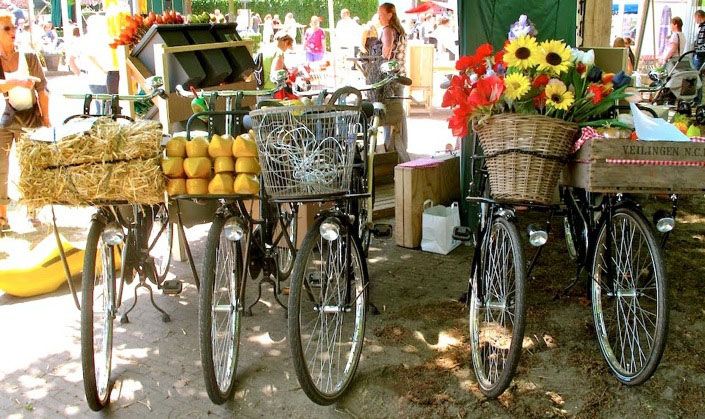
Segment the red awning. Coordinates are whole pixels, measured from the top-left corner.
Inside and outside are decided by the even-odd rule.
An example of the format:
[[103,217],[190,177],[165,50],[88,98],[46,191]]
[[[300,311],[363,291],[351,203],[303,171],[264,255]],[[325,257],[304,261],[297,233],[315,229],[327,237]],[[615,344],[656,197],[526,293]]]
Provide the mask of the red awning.
[[438,13],[447,10],[453,10],[448,7],[435,2],[431,0],[421,4],[418,6],[411,9],[405,11],[405,13],[410,14],[416,14],[428,12]]

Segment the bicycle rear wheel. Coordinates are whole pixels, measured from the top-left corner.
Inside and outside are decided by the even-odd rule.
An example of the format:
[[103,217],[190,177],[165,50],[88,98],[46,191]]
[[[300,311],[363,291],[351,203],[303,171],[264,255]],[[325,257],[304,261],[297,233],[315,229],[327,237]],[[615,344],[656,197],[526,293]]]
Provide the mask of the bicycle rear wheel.
[[96,217],[92,222],[87,239],[82,278],[81,333],[81,346],[82,368],[85,394],[89,407],[95,411],[101,410],[109,403],[112,384],[110,378],[112,363],[113,329],[116,311],[115,304],[116,274],[115,276],[116,247],[105,242],[104,235],[106,228],[106,223]]
[[217,216],[212,223],[207,240],[203,275],[199,298],[199,331],[200,349],[206,389],[210,399],[217,404],[222,404],[230,398],[234,389],[239,350],[241,320],[243,308],[240,292],[243,267],[241,245],[239,241],[231,241],[224,234],[225,217]]
[[307,234],[294,264],[288,308],[289,337],[296,374],[301,387],[310,399],[319,405],[330,405],[341,397],[350,384],[355,373],[363,346],[366,316],[368,275],[366,264],[359,241],[353,231],[343,232],[345,227],[341,227],[339,237],[329,240],[321,236],[320,228],[325,219],[319,219]]
[[651,228],[641,213],[626,207],[615,211],[612,217],[611,237],[608,237],[607,223],[603,223],[597,241],[593,260],[591,289],[593,314],[600,349],[612,372],[620,382],[629,385],[637,385],[646,381],[656,371],[665,347],[668,319],[666,279],[663,262],[658,243]]
[[514,223],[502,217],[497,217],[493,221],[489,231],[483,239],[487,243],[478,243],[482,248],[472,279],[470,300],[469,323],[471,346],[471,355],[474,372],[481,392],[492,399],[503,393],[510,384],[516,370],[521,354],[525,323],[524,262],[518,233]]

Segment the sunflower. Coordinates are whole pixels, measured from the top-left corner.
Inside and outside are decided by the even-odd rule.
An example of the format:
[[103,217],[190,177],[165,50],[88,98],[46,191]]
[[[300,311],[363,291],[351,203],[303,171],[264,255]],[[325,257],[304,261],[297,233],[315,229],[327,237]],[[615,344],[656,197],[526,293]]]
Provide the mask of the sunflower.
[[549,83],[546,87],[545,91],[546,99],[546,105],[559,110],[567,110],[574,103],[574,94],[567,90],[566,86],[561,82],[556,82],[554,83]]
[[567,71],[571,64],[571,49],[563,42],[556,40],[552,40],[548,41],[545,41],[540,44],[539,51],[536,57],[538,65],[538,70],[543,71],[548,71],[554,74],[560,74]]
[[539,53],[539,46],[534,37],[527,36],[523,36],[513,40],[506,46],[503,58],[504,62],[510,67],[517,67],[521,69],[526,69],[534,67],[537,63],[536,59]]
[[531,84],[530,80],[525,75],[518,73],[513,73],[505,76],[504,82],[506,89],[505,93],[507,97],[511,100],[517,100],[524,96],[528,92],[530,88]]

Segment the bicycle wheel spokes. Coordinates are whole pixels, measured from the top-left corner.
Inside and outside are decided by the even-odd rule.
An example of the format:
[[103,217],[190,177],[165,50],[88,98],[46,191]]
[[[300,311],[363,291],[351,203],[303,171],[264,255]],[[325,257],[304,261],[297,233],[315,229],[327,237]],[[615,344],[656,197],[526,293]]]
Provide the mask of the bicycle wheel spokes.
[[111,291],[108,286],[109,282],[114,280],[114,247],[107,245],[101,239],[98,244],[98,256],[100,260],[100,268],[95,271],[93,314],[93,341],[96,383],[99,400],[105,400],[108,396],[112,357],[113,326],[114,314]]
[[[278,280],[285,281],[290,275],[293,265],[295,257],[295,251],[290,248],[285,237],[283,235],[278,244],[277,258]],[[292,207],[293,204],[282,204],[279,209],[282,219],[280,225],[287,227],[285,232],[292,244],[296,245],[297,235],[297,229],[298,221]]]
[[473,366],[481,391],[489,397],[496,397],[502,393],[510,383],[519,359],[523,337],[524,321],[523,282],[523,261],[515,226],[508,221],[500,218],[493,223],[481,264],[473,280],[470,305],[470,329],[472,358]]
[[665,281],[662,262],[656,241],[652,231],[639,215],[631,210],[620,210],[613,216],[611,237],[607,237],[607,228],[603,227],[597,245],[593,266],[593,280],[592,289],[593,311],[599,343],[605,359],[619,380],[627,384],[638,384],[648,379],[658,365],[665,343],[665,332],[667,324]]
[[342,395],[354,376],[362,349],[364,337],[367,293],[365,285],[367,280],[359,243],[352,232],[330,241],[321,237],[317,223],[309,232],[296,259],[293,273],[289,309],[289,332],[294,363],[300,384],[306,393],[314,402],[325,405],[332,403]]

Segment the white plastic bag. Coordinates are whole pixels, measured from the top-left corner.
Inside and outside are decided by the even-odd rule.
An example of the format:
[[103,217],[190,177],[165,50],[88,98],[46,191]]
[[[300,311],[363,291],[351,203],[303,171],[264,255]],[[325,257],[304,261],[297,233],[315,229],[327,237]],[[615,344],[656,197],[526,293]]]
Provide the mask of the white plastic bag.
[[454,202],[449,208],[441,205],[435,206],[431,200],[424,201],[424,209],[422,219],[422,235],[421,248],[425,251],[446,255],[459,246],[461,242],[453,239],[453,231],[455,227],[460,225],[458,202]]

